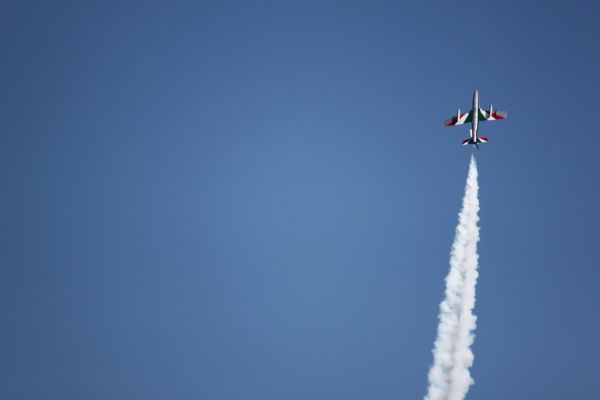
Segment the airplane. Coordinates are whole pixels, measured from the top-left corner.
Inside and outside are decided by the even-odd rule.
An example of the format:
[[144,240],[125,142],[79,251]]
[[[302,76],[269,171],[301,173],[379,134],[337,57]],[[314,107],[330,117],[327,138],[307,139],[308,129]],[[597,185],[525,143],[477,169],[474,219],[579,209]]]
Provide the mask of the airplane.
[[462,141],[462,145],[475,145],[479,150],[479,144],[488,142],[488,138],[478,136],[478,121],[492,121],[505,119],[507,117],[507,113],[502,111],[494,111],[491,104],[488,112],[480,108],[478,92],[476,89],[473,95],[473,109],[469,112],[461,113],[460,108],[456,116],[445,121],[445,126],[451,126],[462,125],[471,121],[470,138]]

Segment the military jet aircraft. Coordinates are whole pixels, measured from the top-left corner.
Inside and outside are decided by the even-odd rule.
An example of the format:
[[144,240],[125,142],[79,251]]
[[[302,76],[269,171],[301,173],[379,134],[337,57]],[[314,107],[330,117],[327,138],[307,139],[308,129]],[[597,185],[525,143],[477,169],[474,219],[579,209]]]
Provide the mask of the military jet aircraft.
[[507,116],[507,112],[498,111],[494,111],[491,104],[489,111],[486,111],[481,108],[479,102],[478,91],[476,90],[473,95],[473,103],[472,110],[461,114],[460,108],[456,116],[445,121],[445,126],[451,126],[462,125],[471,121],[470,138],[462,141],[462,145],[475,145],[479,150],[479,144],[487,142],[488,138],[478,136],[478,121],[492,121],[505,119]]

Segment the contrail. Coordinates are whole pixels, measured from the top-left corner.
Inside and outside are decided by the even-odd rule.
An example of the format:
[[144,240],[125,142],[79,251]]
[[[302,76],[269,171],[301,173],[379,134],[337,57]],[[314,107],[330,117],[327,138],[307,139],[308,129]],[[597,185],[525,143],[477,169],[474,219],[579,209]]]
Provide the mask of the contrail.
[[478,215],[479,210],[477,170],[475,159],[472,155],[469,169],[463,201],[450,258],[450,270],[446,278],[445,298],[440,305],[438,330],[433,352],[434,362],[429,372],[429,388],[424,400],[463,400],[474,381],[469,372],[475,358],[470,348],[474,339],[473,332],[476,326],[476,317],[473,313],[475,302],[475,290],[478,274],[477,270],[478,264],[477,244],[479,240]]

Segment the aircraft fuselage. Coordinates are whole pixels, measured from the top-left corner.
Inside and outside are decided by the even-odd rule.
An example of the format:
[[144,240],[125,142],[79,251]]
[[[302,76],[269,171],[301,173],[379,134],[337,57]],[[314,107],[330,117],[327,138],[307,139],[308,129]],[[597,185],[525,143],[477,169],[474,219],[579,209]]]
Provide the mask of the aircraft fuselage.
[[479,103],[478,92],[476,89],[473,95],[472,121],[471,136],[471,140],[475,143],[477,143],[478,136],[477,135],[478,126],[479,108]]

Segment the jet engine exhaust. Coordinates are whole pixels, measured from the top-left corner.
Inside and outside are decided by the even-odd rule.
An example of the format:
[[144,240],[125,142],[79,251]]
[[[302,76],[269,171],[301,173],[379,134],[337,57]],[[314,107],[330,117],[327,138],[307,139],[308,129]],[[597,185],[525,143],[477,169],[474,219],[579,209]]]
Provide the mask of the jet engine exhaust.
[[478,173],[475,159],[472,155],[463,200],[450,257],[450,269],[446,279],[445,298],[440,305],[438,329],[433,351],[434,361],[428,374],[429,386],[425,400],[463,400],[473,382],[469,369],[473,365],[474,356],[470,348],[474,340],[473,332],[476,327],[476,317],[473,313],[475,301],[478,261],[477,244],[479,240],[478,214],[479,210],[478,189]]

